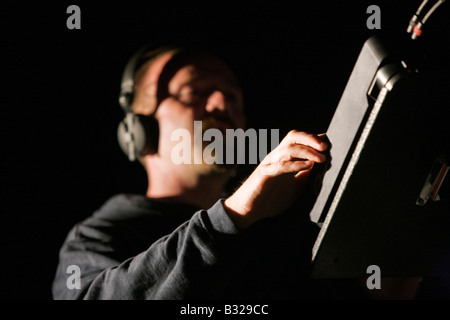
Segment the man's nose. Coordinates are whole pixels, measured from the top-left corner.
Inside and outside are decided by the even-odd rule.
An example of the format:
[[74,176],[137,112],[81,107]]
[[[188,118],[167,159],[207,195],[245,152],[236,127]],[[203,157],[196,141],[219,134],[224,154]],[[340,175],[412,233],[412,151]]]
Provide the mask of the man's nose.
[[207,112],[222,111],[222,112],[226,110],[226,99],[224,94],[220,91],[216,90],[216,91],[212,92],[208,98],[207,101],[206,106],[205,108]]

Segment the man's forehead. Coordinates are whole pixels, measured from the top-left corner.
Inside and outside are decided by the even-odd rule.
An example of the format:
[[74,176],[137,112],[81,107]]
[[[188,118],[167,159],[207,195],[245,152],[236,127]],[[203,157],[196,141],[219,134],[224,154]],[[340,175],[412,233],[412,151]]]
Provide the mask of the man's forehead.
[[215,82],[219,82],[231,86],[238,86],[235,78],[230,71],[226,68],[216,68],[209,65],[205,65],[187,64],[179,69],[174,75],[172,79],[171,78],[171,83],[175,81],[175,82],[183,84],[184,83],[191,83],[206,84],[211,81]]
[[157,83],[160,76],[164,68],[168,62],[172,59],[176,52],[174,51],[170,51],[160,56],[153,61],[152,61],[144,75],[143,84],[148,84]]
[[144,84],[154,84],[158,82],[160,77],[163,73],[166,75],[170,75],[169,80],[176,75],[180,75],[183,77],[199,78],[201,77],[220,78],[231,84],[237,85],[237,80],[229,67],[221,60],[213,56],[205,54],[199,54],[182,58],[174,62],[177,57],[177,52],[173,51],[163,55],[154,61],[149,67],[145,75]]

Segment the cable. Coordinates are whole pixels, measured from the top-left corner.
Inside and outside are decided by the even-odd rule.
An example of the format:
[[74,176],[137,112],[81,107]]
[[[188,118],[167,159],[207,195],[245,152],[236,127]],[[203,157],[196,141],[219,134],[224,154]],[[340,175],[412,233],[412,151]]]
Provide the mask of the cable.
[[419,7],[416,13],[416,15],[418,15],[419,16],[421,12],[428,2],[430,0],[424,0],[420,6]]
[[415,25],[416,25],[419,18],[421,12],[428,2],[430,0],[424,0],[419,7],[416,12],[411,19],[407,28],[407,33],[411,33],[412,32]]
[[445,2],[445,0],[439,0],[428,12],[422,20],[422,24],[426,24],[425,23],[429,18],[435,11],[439,6]]
[[436,10],[439,6],[445,2],[445,0],[440,0],[435,3],[432,7],[426,14],[422,20],[419,20],[419,16],[421,12],[428,2],[428,0],[424,0],[414,15],[411,19],[408,26],[407,31],[408,33],[412,33],[411,38],[414,40],[421,36],[422,34],[422,29],[425,23]]

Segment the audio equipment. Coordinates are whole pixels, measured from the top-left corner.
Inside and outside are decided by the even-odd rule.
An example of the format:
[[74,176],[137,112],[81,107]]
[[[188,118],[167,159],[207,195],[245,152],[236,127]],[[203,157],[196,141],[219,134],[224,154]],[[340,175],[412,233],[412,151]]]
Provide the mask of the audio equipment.
[[156,153],[158,149],[159,131],[158,123],[153,114],[151,115],[144,115],[133,113],[132,106],[135,86],[134,79],[136,73],[140,66],[147,61],[154,57],[161,52],[155,45],[145,45],[133,55],[127,63],[123,73],[119,98],[119,104],[125,113],[125,117],[120,123],[118,127],[117,134],[119,145],[122,150],[127,156],[130,161],[134,161],[143,155]]
[[406,59],[398,38],[389,40],[373,35],[364,44],[327,130],[327,135],[331,143],[331,168],[325,173],[320,190],[310,213],[311,220],[321,227],[313,249],[312,276],[316,278],[337,278],[366,277],[369,266],[378,265],[383,276],[418,276],[447,274],[450,263],[450,190],[447,174],[449,166],[450,138],[447,88],[438,74],[435,78],[423,74]]

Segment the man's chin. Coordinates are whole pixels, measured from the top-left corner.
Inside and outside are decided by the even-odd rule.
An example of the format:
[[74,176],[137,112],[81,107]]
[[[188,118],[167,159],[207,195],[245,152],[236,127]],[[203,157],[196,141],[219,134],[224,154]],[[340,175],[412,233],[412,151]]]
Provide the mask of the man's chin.
[[220,164],[216,163],[210,164],[204,163],[202,164],[195,165],[197,166],[197,171],[202,175],[212,175],[216,174],[223,175],[229,174],[229,175],[233,174],[236,170],[238,165],[234,164]]

